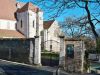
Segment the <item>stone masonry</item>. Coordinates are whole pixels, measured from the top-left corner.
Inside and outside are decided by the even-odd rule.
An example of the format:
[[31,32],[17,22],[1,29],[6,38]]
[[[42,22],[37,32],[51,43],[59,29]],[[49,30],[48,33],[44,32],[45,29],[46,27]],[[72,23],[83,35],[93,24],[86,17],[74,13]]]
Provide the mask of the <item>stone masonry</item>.
[[74,58],[68,58],[67,55],[67,50],[65,54],[66,54],[65,57],[66,61],[65,59],[65,69],[71,72],[83,72],[83,68],[84,64],[83,66],[84,62],[84,54],[85,50],[84,43],[82,40],[67,40],[69,41],[65,41],[65,45],[72,44],[74,45]]
[[[71,72],[83,72],[84,64],[83,66],[84,62],[84,51],[85,53],[84,41],[80,40],[76,40],[68,39],[64,41],[63,40],[65,39],[60,37],[60,45],[61,43],[60,48],[60,56],[59,65],[63,66],[66,71]],[[74,49],[73,53],[73,57],[71,56],[72,57],[68,57],[67,49],[67,45],[73,45],[73,51]],[[62,44],[66,43],[65,44],[65,45]]]

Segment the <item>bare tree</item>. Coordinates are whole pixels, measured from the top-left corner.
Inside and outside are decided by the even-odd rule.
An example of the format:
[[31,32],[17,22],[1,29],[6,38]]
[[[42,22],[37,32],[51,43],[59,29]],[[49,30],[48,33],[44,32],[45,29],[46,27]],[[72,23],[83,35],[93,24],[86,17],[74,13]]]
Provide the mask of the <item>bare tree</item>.
[[[51,19],[54,19],[62,14],[69,12],[68,11],[68,9],[73,9],[74,10],[74,8],[79,8],[85,10],[85,17],[86,15],[89,22],[89,24],[91,28],[93,34],[96,40],[96,41],[98,45],[99,39],[98,41],[99,37],[99,36],[97,32],[96,31],[96,24],[97,26],[100,22],[100,0],[32,0],[35,1],[32,3],[36,2],[35,3],[41,6],[43,7],[41,8],[43,8],[45,12],[47,12],[49,16],[47,16]],[[66,9],[67,11],[68,12],[65,11]],[[72,12],[74,13],[76,12]]]
[[[43,5],[44,10],[46,10],[46,11],[49,15],[49,17],[53,19],[61,15],[61,14],[68,13],[64,11],[67,9],[72,9],[76,7],[78,7],[85,10],[87,14],[86,14],[88,18],[89,23],[91,27],[93,33],[96,39],[99,37],[95,29],[95,26],[99,23],[100,23],[99,17],[100,15],[100,10],[99,12],[100,8],[100,1],[98,0],[33,0],[33,1],[38,3],[39,5]],[[53,13],[50,13],[51,12]]]
[[85,17],[87,16],[78,18],[70,17],[66,18],[66,20],[65,21],[60,23],[60,26],[62,30],[63,30],[67,37],[74,38],[81,38],[83,36],[84,37],[85,36],[90,37],[88,36],[92,36],[92,31],[90,25],[88,25],[87,17]]

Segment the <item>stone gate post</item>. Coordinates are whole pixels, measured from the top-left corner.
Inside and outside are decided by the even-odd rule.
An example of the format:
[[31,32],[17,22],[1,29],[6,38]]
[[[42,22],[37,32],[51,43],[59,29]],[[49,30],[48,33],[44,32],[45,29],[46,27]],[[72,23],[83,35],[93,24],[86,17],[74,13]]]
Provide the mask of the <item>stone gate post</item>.
[[33,58],[34,54],[33,56],[34,46],[34,42],[33,44],[34,40],[32,39],[28,40],[30,41],[30,47],[29,51],[30,49],[29,56],[29,63],[32,64],[33,64]]
[[34,60],[34,64],[39,65],[41,65],[41,45],[40,47],[41,43],[41,38],[39,36],[35,36],[35,47]]
[[65,63],[65,45],[64,40],[64,36],[59,36],[60,40],[60,48],[59,61],[59,66],[64,67]]

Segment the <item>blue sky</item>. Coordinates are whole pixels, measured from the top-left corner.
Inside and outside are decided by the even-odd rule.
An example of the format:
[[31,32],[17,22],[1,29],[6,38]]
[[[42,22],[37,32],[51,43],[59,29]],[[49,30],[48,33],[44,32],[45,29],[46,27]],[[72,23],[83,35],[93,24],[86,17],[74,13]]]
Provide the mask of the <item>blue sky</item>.
[[25,2],[29,2],[31,0],[18,0],[16,1]]
[[[80,9],[80,10],[78,8],[77,9],[74,9],[74,10],[72,9],[71,11],[69,8],[68,10],[65,10],[66,13],[63,14],[63,15],[61,15],[60,17],[56,18],[58,21],[63,21],[66,17],[70,16],[71,18],[72,16],[76,16],[77,17],[78,14],[78,17],[81,16],[81,14],[84,14],[84,12],[83,9]],[[33,0],[16,0],[21,2],[24,2],[26,3]],[[45,13],[45,11],[44,11],[44,19],[47,19],[48,18],[48,14],[47,13]],[[73,10],[73,11],[72,10]],[[67,12],[68,11],[68,12]]]
[[[66,17],[79,17],[83,15],[83,16],[86,15],[86,11],[83,9],[77,8],[73,8],[75,9],[67,9],[64,11],[65,13],[61,15],[57,18],[55,19],[59,21],[64,21]],[[46,14],[44,10],[44,20],[47,20],[48,16],[47,12]],[[18,1],[27,3],[26,2],[32,1],[30,0],[16,0]],[[96,27],[97,29],[100,28],[100,25],[97,25]]]

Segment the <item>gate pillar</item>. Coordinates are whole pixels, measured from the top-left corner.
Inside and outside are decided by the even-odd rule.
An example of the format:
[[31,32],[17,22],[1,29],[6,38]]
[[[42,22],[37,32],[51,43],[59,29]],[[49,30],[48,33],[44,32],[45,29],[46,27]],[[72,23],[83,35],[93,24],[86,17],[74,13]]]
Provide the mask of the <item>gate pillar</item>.
[[30,42],[30,46],[29,51],[30,49],[29,54],[29,63],[32,64],[33,64],[33,60],[34,56],[33,58],[34,54],[34,51],[33,53],[34,49],[34,39],[33,38],[29,40]]
[[34,64],[39,65],[41,65],[41,45],[40,47],[41,43],[41,38],[39,36],[35,36],[35,46],[34,59]]
[[60,40],[60,48],[59,61],[59,65],[60,67],[64,67],[65,63],[65,47],[64,40],[64,36],[59,36]]

